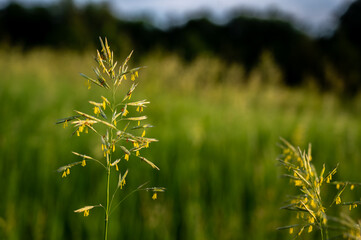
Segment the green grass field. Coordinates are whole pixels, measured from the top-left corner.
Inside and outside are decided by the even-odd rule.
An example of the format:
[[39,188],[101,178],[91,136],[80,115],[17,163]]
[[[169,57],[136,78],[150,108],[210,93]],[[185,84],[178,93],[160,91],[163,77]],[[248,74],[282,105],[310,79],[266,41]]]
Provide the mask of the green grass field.
[[[129,162],[129,174],[123,195],[146,181],[150,181],[150,186],[164,186],[168,190],[155,201],[151,200],[151,193],[139,192],[124,201],[111,217],[109,239],[171,239],[221,240],[234,239],[290,239],[289,234],[275,229],[292,222],[290,213],[279,210],[292,190],[285,179],[280,178],[281,172],[275,159],[281,151],[277,146],[280,136],[303,148],[312,143],[314,164],[320,168],[324,162],[329,170],[341,163],[336,178],[341,180],[360,181],[361,157],[361,96],[350,100],[340,99],[331,93],[319,93],[309,87],[290,89],[277,85],[280,74],[275,65],[266,57],[247,78],[241,66],[229,66],[217,59],[202,57],[191,63],[185,63],[173,55],[153,54],[139,58],[139,65],[148,67],[140,72],[140,83],[132,98],[141,100],[145,98],[152,103],[144,111],[149,118],[146,122],[156,126],[148,134],[160,140],[147,151],[147,157],[158,165],[162,171],[154,171],[145,164],[135,160]],[[105,174],[94,164],[89,164],[84,168],[74,168],[69,176],[62,179],[56,168],[77,160],[71,151],[100,155],[101,151],[97,137],[93,135],[72,136],[72,129],[55,125],[56,120],[73,114],[73,109],[91,113],[91,106],[87,103],[98,90],[95,86],[88,91],[79,73],[84,73],[92,76],[93,54],[80,54],[39,49],[23,54],[14,49],[9,51],[0,50],[0,118],[0,239],[12,240],[23,239],[78,239],[101,239],[103,232],[103,212],[99,209],[92,210],[90,216],[86,218],[72,211],[86,205],[97,204],[104,201]],[[356,188],[348,197],[360,200],[361,190]],[[350,212],[354,217],[361,216],[359,208]],[[308,239],[320,239],[313,232]]]

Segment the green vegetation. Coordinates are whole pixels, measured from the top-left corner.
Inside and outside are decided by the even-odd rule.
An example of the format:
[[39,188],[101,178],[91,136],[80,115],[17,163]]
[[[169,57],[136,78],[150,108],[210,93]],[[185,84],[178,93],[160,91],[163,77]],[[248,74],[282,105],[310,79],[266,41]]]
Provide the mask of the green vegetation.
[[[270,57],[266,55],[247,78],[239,65],[229,65],[215,58],[200,57],[189,63],[185,63],[175,56],[152,53],[141,58],[137,65],[149,67],[139,73],[141,88],[137,89],[137,99],[150,99],[152,103],[147,109],[147,114],[155,128],[148,129],[149,135],[162,141],[152,144],[152,151],[145,152],[145,158],[154,160],[162,172],[155,174],[149,166],[138,161],[129,161],[129,168],[139,168],[127,176],[126,194],[148,180],[152,186],[162,185],[167,188],[167,193],[158,196],[157,201],[153,201],[147,192],[140,192],[129,197],[112,217],[110,225],[109,239],[261,239],[290,239],[288,232],[275,230],[280,226],[288,225],[293,215],[278,211],[290,190],[289,184],[279,177],[280,173],[274,160],[279,152],[276,144],[280,135],[303,149],[311,141],[315,168],[322,169],[323,162],[332,169],[340,162],[335,178],[360,182],[359,171],[361,164],[361,98],[357,96],[351,100],[343,100],[330,93],[321,94],[309,87],[290,89],[277,84],[280,72]],[[0,51],[0,68],[1,72],[0,91],[1,108],[0,143],[0,239],[14,240],[19,239],[102,239],[103,225],[98,222],[104,216],[100,208],[93,209],[90,216],[86,218],[69,210],[88,205],[95,205],[104,200],[104,187],[106,179],[95,165],[87,165],[87,172],[80,167],[72,169],[70,177],[62,178],[57,171],[58,167],[79,160],[77,156],[70,154],[72,150],[102,158],[97,138],[93,140],[85,135],[71,136],[72,128],[62,131],[54,125],[54,120],[74,114],[72,108],[88,109],[89,103],[83,101],[100,94],[87,91],[84,80],[76,73],[87,73],[94,53],[80,55],[70,52],[60,52],[41,49],[22,54],[13,49]],[[359,200],[360,188],[343,193],[343,201]],[[360,215],[360,206],[349,213],[355,219]],[[320,239],[312,231],[307,239]],[[332,193],[337,190],[333,187],[326,190]]]
[[[137,53],[136,57],[151,53],[155,49],[176,54],[184,59],[191,61],[202,55],[209,56],[214,56],[227,63],[242,63],[248,71],[256,66],[264,50],[269,51],[274,57],[283,75],[282,82],[289,86],[299,86],[310,82],[324,90],[331,90],[344,95],[356,95],[361,89],[361,49],[360,45],[361,39],[361,23],[360,19],[361,9],[361,0],[349,1],[336,11],[333,22],[335,28],[333,32],[314,32],[314,37],[310,36],[300,29],[306,30],[308,25],[290,18],[291,14],[274,9],[267,11],[253,11],[249,9],[234,9],[227,14],[229,21],[222,24],[216,24],[210,15],[200,12],[185,16],[189,21],[185,24],[163,31],[152,25],[151,16],[132,21],[117,18],[126,17],[121,14],[116,16],[111,8],[113,4],[107,5],[105,1],[100,1],[105,4],[86,4],[80,7],[71,0],[58,0],[54,5],[26,7],[13,1],[8,5],[0,6],[0,43],[12,46],[20,46],[26,51],[39,47],[46,47],[70,49],[77,51],[84,51],[95,48],[98,36],[106,36],[111,42],[118,43],[112,48],[122,51],[124,55],[128,54],[129,49],[136,49]],[[169,24],[176,23],[170,20]]]

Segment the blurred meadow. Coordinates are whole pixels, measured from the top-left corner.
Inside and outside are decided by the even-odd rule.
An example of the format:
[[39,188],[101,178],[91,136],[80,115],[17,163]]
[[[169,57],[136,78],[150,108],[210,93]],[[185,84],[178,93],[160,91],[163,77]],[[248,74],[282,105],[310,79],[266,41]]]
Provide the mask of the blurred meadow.
[[[288,214],[278,210],[289,191],[286,181],[280,179],[275,159],[280,152],[277,143],[281,136],[304,148],[311,141],[316,167],[325,162],[329,168],[334,167],[337,163],[341,164],[337,178],[359,181],[361,132],[360,124],[361,98],[357,97],[351,101],[341,101],[336,95],[329,93],[324,94],[305,88],[295,89],[259,83],[259,78],[277,78],[280,71],[266,58],[251,76],[247,84],[237,84],[245,78],[240,65],[229,66],[215,59],[203,57],[187,64],[173,55],[161,56],[152,54],[141,59],[138,65],[147,66],[140,74],[140,85],[133,98],[140,99],[147,98],[152,103],[145,113],[149,116],[148,122],[155,125],[149,135],[159,139],[148,152],[149,156],[162,170],[156,173],[137,161],[131,162],[127,191],[147,181],[168,188],[155,202],[146,191],[135,194],[125,201],[112,217],[110,238],[127,239],[242,239],[246,236],[250,239],[287,239],[288,235],[274,229],[288,222]],[[70,151],[89,152],[96,156],[102,153],[97,144],[98,137],[72,136],[72,129],[54,125],[57,119],[74,114],[71,109],[90,110],[89,101],[97,88],[87,90],[84,79],[79,76],[78,72],[89,73],[93,55],[40,49],[23,54],[15,50],[1,52],[1,114],[2,118],[0,147],[1,193],[0,219],[1,239],[100,239],[102,232],[101,210],[94,210],[87,219],[72,212],[83,205],[101,202],[103,198],[101,175],[98,166],[90,164],[85,168],[74,168],[70,176],[64,179],[55,171],[58,167],[76,160]],[[361,194],[357,189],[356,196]]]
[[[279,209],[294,189],[290,188],[287,180],[282,178],[276,159],[281,150],[277,145],[280,136],[303,148],[312,143],[314,163],[319,170],[325,162],[327,171],[340,164],[336,177],[340,180],[361,181],[359,170],[361,166],[361,95],[356,91],[351,97],[332,90],[325,92],[308,80],[295,88],[283,84],[284,74],[270,52],[263,51],[257,63],[249,69],[240,62],[231,62],[210,54],[203,54],[187,60],[175,53],[157,49],[140,54],[135,50],[135,60],[130,62],[131,67],[148,66],[139,72],[139,85],[132,98],[139,100],[146,98],[152,103],[144,111],[148,118],[147,123],[154,125],[146,134],[159,140],[146,153],[146,157],[154,162],[161,170],[155,171],[137,160],[129,161],[129,174],[123,196],[146,181],[152,186],[162,186],[168,189],[153,202],[150,192],[138,192],[124,201],[111,217],[109,239],[195,239],[199,240],[256,239],[291,239],[287,231],[276,231],[277,227],[291,224],[295,216]],[[71,174],[65,179],[56,171],[59,167],[77,160],[71,151],[101,156],[98,137],[91,133],[78,137],[72,135],[73,129],[54,124],[57,120],[74,114],[73,109],[91,113],[91,107],[88,102],[101,91],[94,85],[89,91],[79,72],[93,77],[95,48],[82,51],[44,47],[35,47],[25,51],[18,47],[3,44],[0,50],[0,117],[0,239],[12,240],[25,239],[41,240],[74,239],[101,239],[103,232],[103,211],[95,208],[87,218],[72,211],[86,205],[104,202],[103,186],[106,179],[97,165],[89,164],[84,168],[73,168]],[[114,52],[121,63],[132,49]],[[357,188],[344,198],[360,199],[361,189]],[[359,218],[361,211],[360,207],[350,213],[355,219]],[[110,45],[122,50],[119,41],[110,41]],[[319,239],[317,234],[313,233],[304,236],[308,239]],[[125,85],[121,91],[126,92],[129,86]],[[337,207],[342,211],[349,212],[347,208]]]

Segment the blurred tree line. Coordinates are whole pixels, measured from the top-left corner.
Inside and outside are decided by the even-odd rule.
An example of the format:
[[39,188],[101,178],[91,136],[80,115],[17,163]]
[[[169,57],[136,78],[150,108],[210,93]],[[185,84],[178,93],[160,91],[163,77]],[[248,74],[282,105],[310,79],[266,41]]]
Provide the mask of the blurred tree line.
[[68,48],[80,51],[85,51],[97,44],[98,36],[107,36],[109,40],[119,46],[118,50],[127,52],[131,49],[136,49],[138,56],[156,50],[175,52],[186,60],[191,60],[200,55],[209,55],[218,57],[227,63],[238,62],[245,66],[246,71],[250,71],[258,62],[263,52],[270,52],[283,74],[284,83],[291,86],[299,86],[311,80],[319,88],[325,90],[336,90],[341,93],[356,94],[361,88],[361,0],[354,1],[340,19],[336,30],[330,37],[314,38],[299,30],[286,20],[251,17],[240,14],[224,25],[218,25],[210,21],[205,17],[190,21],[184,25],[164,30],[156,28],[146,21],[127,21],[114,17],[106,4],[99,5],[88,5],[78,9],[71,0],[67,0],[51,7],[38,7],[26,8],[15,3],[11,3],[0,11],[0,41],[5,46],[17,45],[22,47],[25,51],[40,46],[59,48]]

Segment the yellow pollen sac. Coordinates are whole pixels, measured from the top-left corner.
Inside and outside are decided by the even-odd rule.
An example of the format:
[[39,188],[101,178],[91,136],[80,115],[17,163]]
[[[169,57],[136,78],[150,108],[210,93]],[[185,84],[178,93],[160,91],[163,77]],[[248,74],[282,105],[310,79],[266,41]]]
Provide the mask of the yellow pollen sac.
[[126,79],[127,81],[127,79],[126,75],[123,75],[125,81]]
[[62,178],[66,177],[67,175],[66,171],[64,171],[62,175]]
[[136,77],[139,77],[138,71],[136,71],[135,74]]
[[337,196],[335,201],[337,205],[341,203],[341,199],[339,195],[338,198]]
[[63,125],[63,128],[66,128],[68,125],[68,121],[66,120]]
[[84,125],[80,125],[82,126],[79,126],[79,132],[83,132],[84,130]]
[[116,169],[116,171],[119,171],[118,165],[116,164],[115,163]]
[[352,208],[352,205],[349,205],[349,209],[351,212]]
[[135,75],[133,74],[131,74],[131,80],[134,81],[135,79]]
[[339,190],[340,186],[340,184],[337,184],[336,187],[337,190]]
[[289,234],[293,234],[293,228],[290,228],[289,230]]
[[129,155],[127,154],[125,154],[124,159],[128,161],[129,159]]
[[[326,180],[326,183],[330,183],[331,177],[330,175]],[[339,187],[339,184],[338,185]]]
[[312,232],[313,228],[311,224],[308,229],[308,233]]
[[138,106],[136,110],[138,113],[140,111],[140,107]]
[[86,165],[86,161],[87,160],[83,159],[81,165],[81,166],[85,167]]
[[87,82],[88,90],[91,88],[91,84],[89,79]]
[[138,127],[140,125],[140,121],[138,121]]
[[99,107],[95,106],[94,109],[94,114],[99,115],[100,112]]
[[156,200],[157,198],[157,193],[154,193],[152,197],[153,200]]
[[136,156],[139,156],[140,152],[139,154],[139,151],[136,151]]
[[89,215],[89,210],[85,210],[84,213],[84,217],[90,216]]
[[126,183],[125,178],[124,178],[121,183],[120,186],[121,190],[123,187]]
[[141,136],[142,137],[144,137],[146,132],[145,131],[144,129],[143,132]]
[[114,153],[115,151],[115,145],[113,143],[112,150]]
[[295,186],[302,186],[302,181],[300,180],[295,180]]
[[321,185],[323,181],[323,177],[321,177],[319,183],[319,185]]
[[114,120],[114,126],[117,126],[117,122],[118,121]]
[[76,132],[78,137],[79,135],[80,137],[80,134],[78,130]]
[[150,147],[149,146],[149,142],[146,143],[146,148]]
[[107,102],[103,101],[102,106],[105,111],[106,108],[106,103]]
[[68,176],[70,173],[70,168],[67,168],[66,173]]
[[123,112],[123,116],[126,116],[129,112],[129,111],[125,109],[124,114]]
[[350,188],[351,192],[353,190],[355,186],[352,184]]

